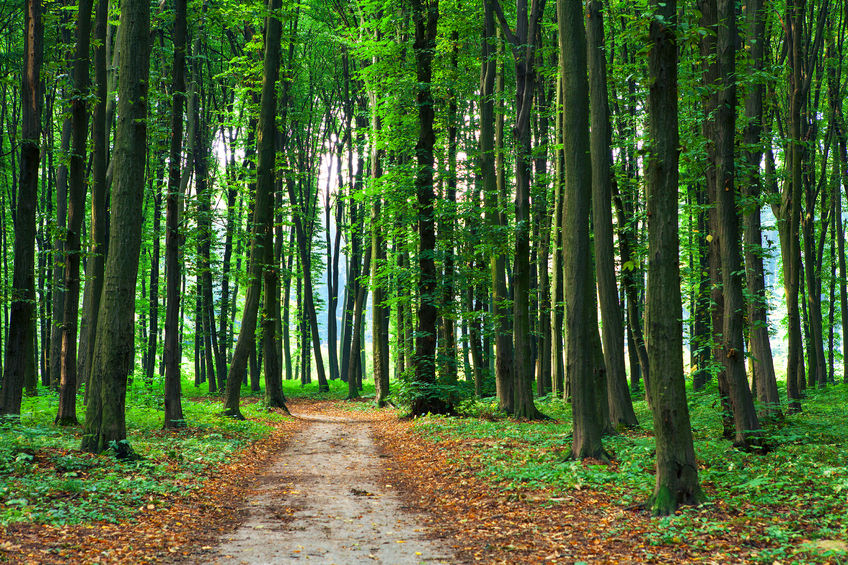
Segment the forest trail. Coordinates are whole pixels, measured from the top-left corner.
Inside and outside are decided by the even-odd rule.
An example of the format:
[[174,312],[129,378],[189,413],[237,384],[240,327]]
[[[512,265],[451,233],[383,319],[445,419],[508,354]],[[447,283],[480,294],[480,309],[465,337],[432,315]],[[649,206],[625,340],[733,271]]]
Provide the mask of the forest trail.
[[384,468],[392,460],[381,457],[372,438],[372,424],[367,421],[315,413],[296,413],[296,406],[294,415],[310,422],[291,441],[288,447],[262,477],[256,493],[246,501],[247,518],[236,531],[226,535],[219,546],[201,558],[202,562],[222,565],[312,563],[330,564],[389,563],[396,565],[453,562],[448,547],[428,538],[418,519],[403,503],[393,486],[384,479]]

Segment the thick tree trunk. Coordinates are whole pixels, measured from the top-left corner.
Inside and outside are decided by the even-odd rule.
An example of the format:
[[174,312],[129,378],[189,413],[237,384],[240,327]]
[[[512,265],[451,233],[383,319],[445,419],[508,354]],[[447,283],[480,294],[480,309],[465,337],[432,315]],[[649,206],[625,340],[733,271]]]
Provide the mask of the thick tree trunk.
[[516,146],[515,163],[515,236],[513,270],[513,307],[512,311],[514,356],[513,363],[513,399],[512,414],[517,417],[535,419],[543,416],[534,405],[532,390],[533,365],[532,360],[532,340],[530,322],[530,286],[531,264],[530,241],[530,182],[532,161],[531,146],[531,121],[532,105],[536,86],[535,59],[538,38],[537,31],[544,8],[545,0],[533,0],[528,13],[527,0],[516,0],[517,22],[515,34],[511,32],[502,13],[498,0],[493,0],[502,30],[512,48],[516,75],[516,116],[513,133]]
[[744,322],[743,269],[740,247],[738,217],[736,206],[735,167],[735,146],[736,68],[736,13],[734,0],[718,0],[717,6],[718,24],[716,50],[720,72],[720,87],[716,112],[716,152],[717,208],[719,227],[717,235],[721,256],[721,268],[724,297],[723,323],[720,348],[729,386],[735,426],[735,445],[747,448],[760,442],[757,437],[761,429],[745,373],[743,326]]
[[173,39],[174,46],[173,79],[172,86],[173,96],[169,158],[168,187],[166,198],[166,247],[165,251],[166,273],[166,294],[164,339],[165,393],[164,400],[165,414],[163,427],[167,429],[185,426],[181,402],[181,375],[180,366],[181,356],[178,327],[180,312],[182,268],[180,260],[181,237],[179,232],[182,203],[181,163],[183,128],[183,115],[185,103],[185,62],[187,23],[187,0],[176,0]]
[[34,274],[35,256],[36,206],[38,182],[40,123],[42,101],[41,68],[43,49],[43,29],[41,4],[33,0],[26,0],[24,7],[24,52],[22,88],[22,108],[20,180],[14,224],[15,232],[12,290],[13,295],[7,336],[3,380],[0,389],[0,415],[20,416],[23,386],[28,377],[27,372],[35,369],[31,365],[35,331],[35,279]]
[[676,0],[654,0],[649,32],[650,50],[648,56],[650,87],[648,97],[648,129],[650,140],[647,162],[647,194],[649,251],[646,315],[646,328],[649,363],[652,371],[649,383],[656,442],[656,481],[651,503],[653,513],[663,515],[672,513],[681,504],[699,503],[703,498],[699,483],[686,397],[683,369],[678,227],[678,102],[677,81]]
[[420,300],[417,315],[415,358],[415,383],[418,388],[410,410],[415,416],[430,413],[444,413],[453,409],[435,393],[436,377],[435,357],[438,313],[437,276],[434,259],[435,247],[435,231],[433,178],[435,134],[433,125],[435,120],[435,102],[431,90],[432,68],[439,13],[437,0],[425,3],[420,0],[412,0],[412,17],[415,28],[414,52],[416,65],[418,121],[418,139],[416,144],[417,168],[415,176],[415,187],[417,195],[417,228],[419,240],[418,266],[419,270],[418,295]]
[[787,360],[787,394],[790,412],[800,411],[800,381],[804,379],[803,352],[799,306],[800,274],[800,222],[801,206],[803,141],[801,137],[801,108],[804,97],[802,82],[802,57],[803,27],[806,0],[787,0],[786,11],[786,39],[790,69],[788,85],[789,93],[789,146],[787,162],[789,173],[781,201],[781,213],[777,219],[784,225],[782,231],[785,235],[781,240],[789,342]]
[[120,63],[121,70],[113,160],[114,169],[111,213],[113,221],[104,276],[104,285],[98,319],[91,385],[85,423],[82,447],[85,451],[100,452],[114,445],[119,456],[130,456],[133,452],[126,441],[125,406],[127,378],[133,370],[135,295],[141,239],[141,210],[143,198],[143,183],[145,163],[147,103],[148,92],[150,7],[146,0],[125,0],[121,7]]
[[573,427],[573,439],[571,455],[574,459],[595,458],[604,460],[609,459],[600,441],[606,422],[602,421],[598,409],[597,391],[594,385],[596,360],[592,355],[598,351],[592,345],[593,340],[597,340],[597,316],[589,234],[589,217],[591,212],[592,172],[590,163],[585,157],[590,150],[589,125],[589,86],[587,78],[587,57],[582,4],[563,0],[557,2],[557,16],[559,28],[560,69],[563,80],[563,124],[566,135],[564,142],[565,194],[561,228],[563,236],[564,258],[564,295],[566,306],[566,372],[571,388]]
[[495,26],[492,2],[487,0],[484,4],[484,23],[482,47],[482,76],[480,96],[480,148],[479,161],[481,172],[481,185],[485,200],[486,222],[490,229],[493,247],[490,263],[492,302],[495,315],[495,372],[496,392],[500,409],[512,413],[513,403],[512,385],[513,355],[507,300],[507,291],[505,277],[505,256],[507,252],[507,243],[503,237],[504,231],[497,228],[504,227],[505,217],[500,208],[498,189],[496,147],[498,138],[494,102],[496,86],[502,86],[502,73],[498,72],[498,62],[493,44],[495,40]]

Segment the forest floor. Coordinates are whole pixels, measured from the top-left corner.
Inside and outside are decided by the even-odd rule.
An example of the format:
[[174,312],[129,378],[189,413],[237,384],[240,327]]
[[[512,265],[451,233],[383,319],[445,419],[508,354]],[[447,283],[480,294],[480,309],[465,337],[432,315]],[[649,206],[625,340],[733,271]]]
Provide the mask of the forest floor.
[[25,426],[0,427],[0,563],[222,563],[506,563],[848,563],[848,457],[843,442],[848,433],[848,387],[811,392],[805,411],[768,430],[773,449],[765,456],[740,452],[720,437],[720,418],[712,392],[694,394],[691,403],[700,477],[708,502],[664,518],[653,518],[643,505],[653,487],[653,441],[648,410],[640,400],[636,406],[642,427],[604,438],[614,463],[567,461],[570,438],[569,405],[557,399],[540,399],[539,406],[553,419],[541,422],[516,421],[500,416],[490,403],[476,401],[463,407],[470,417],[403,419],[398,409],[376,409],[371,401],[338,401],[340,390],[321,398],[290,398],[291,417],[264,409],[256,396],[245,397],[242,410],[249,419],[241,423],[220,418],[220,398],[197,396],[186,403],[188,428],[177,433],[160,431],[160,406],[140,396],[129,414],[130,440],[145,459],[132,463],[78,452],[80,429],[57,429],[49,420],[51,396],[31,399]]

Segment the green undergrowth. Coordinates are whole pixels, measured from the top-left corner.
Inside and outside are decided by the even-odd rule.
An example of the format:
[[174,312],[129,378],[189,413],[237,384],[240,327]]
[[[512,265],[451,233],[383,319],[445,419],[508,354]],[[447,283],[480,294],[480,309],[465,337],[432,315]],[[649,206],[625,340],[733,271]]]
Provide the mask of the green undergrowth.
[[[39,396],[24,398],[20,422],[0,421],[0,527],[15,522],[45,523],[55,525],[78,524],[96,521],[119,522],[156,508],[169,498],[197,489],[239,450],[270,434],[272,420],[283,418],[280,414],[264,411],[261,403],[245,404],[242,409],[247,419],[239,421],[221,417],[221,400],[199,398],[182,402],[187,427],[176,431],[162,431],[163,413],[155,393],[133,385],[127,397],[127,441],[141,459],[134,461],[119,460],[110,452],[94,455],[79,451],[83,426],[59,427],[52,424],[59,404],[57,394],[41,389]],[[85,409],[80,400],[77,409],[80,418],[84,417]]]
[[[656,529],[647,536],[647,543],[657,545],[684,543],[693,547],[707,546],[714,536],[731,531],[741,557],[762,562],[828,560],[827,555],[805,553],[804,544],[812,540],[848,540],[848,410],[848,389],[841,384],[822,391],[810,390],[801,414],[787,416],[783,425],[768,427],[765,438],[771,449],[766,455],[747,453],[733,448],[730,441],[721,439],[721,422],[716,389],[688,394],[700,478],[709,501],[701,507],[684,509],[671,517],[653,519]],[[471,454],[479,457],[479,475],[506,491],[547,488],[554,504],[563,493],[583,488],[607,493],[615,504],[637,510],[650,497],[654,484],[654,444],[651,415],[644,399],[634,401],[641,428],[606,437],[603,445],[614,457],[613,465],[569,461],[572,428],[570,406],[557,398],[542,398],[536,405],[554,421],[518,422],[503,418],[497,411],[493,399],[468,403],[464,409],[472,418],[427,417],[418,420],[415,428],[432,441],[459,440],[458,456]]]
[[[129,384],[126,402],[127,441],[141,459],[137,461],[119,460],[111,453],[93,455],[79,451],[83,426],[58,427],[53,423],[58,407],[58,394],[40,386],[37,396],[24,398],[20,422],[0,420],[0,528],[15,522],[45,523],[59,526],[103,521],[117,523],[158,507],[168,499],[201,487],[208,478],[237,451],[269,435],[273,421],[285,418],[280,413],[264,410],[264,391],[252,392],[248,386],[242,387],[241,410],[246,419],[241,421],[223,417],[223,394],[209,394],[208,382],[195,387],[191,375],[185,375],[182,385],[185,428],[175,431],[163,431],[164,407],[162,378],[158,374],[150,384],[137,377]],[[319,392],[317,382],[301,385],[299,381],[284,381],[283,387],[286,398],[316,400],[344,400],[348,394],[347,382],[330,381],[330,392]],[[366,382],[361,392],[363,402],[339,403],[341,407],[352,410],[373,410],[374,382]],[[86,414],[81,395],[78,400],[77,413],[81,422]]]

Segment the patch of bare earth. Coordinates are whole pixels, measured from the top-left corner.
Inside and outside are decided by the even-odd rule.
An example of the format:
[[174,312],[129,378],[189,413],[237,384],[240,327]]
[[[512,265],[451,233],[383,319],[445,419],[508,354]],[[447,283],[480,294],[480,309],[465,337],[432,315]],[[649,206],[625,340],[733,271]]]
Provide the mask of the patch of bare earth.
[[223,564],[275,564],[309,562],[317,563],[354,564],[373,562],[397,565],[427,563],[458,563],[448,544],[427,534],[420,515],[411,511],[398,494],[396,485],[386,481],[386,474],[393,462],[379,454],[372,435],[373,415],[339,410],[325,404],[298,404],[291,407],[293,413],[307,423],[297,434],[260,481],[261,485],[244,506],[246,519],[237,530],[225,536],[217,547],[195,556],[195,562]]

